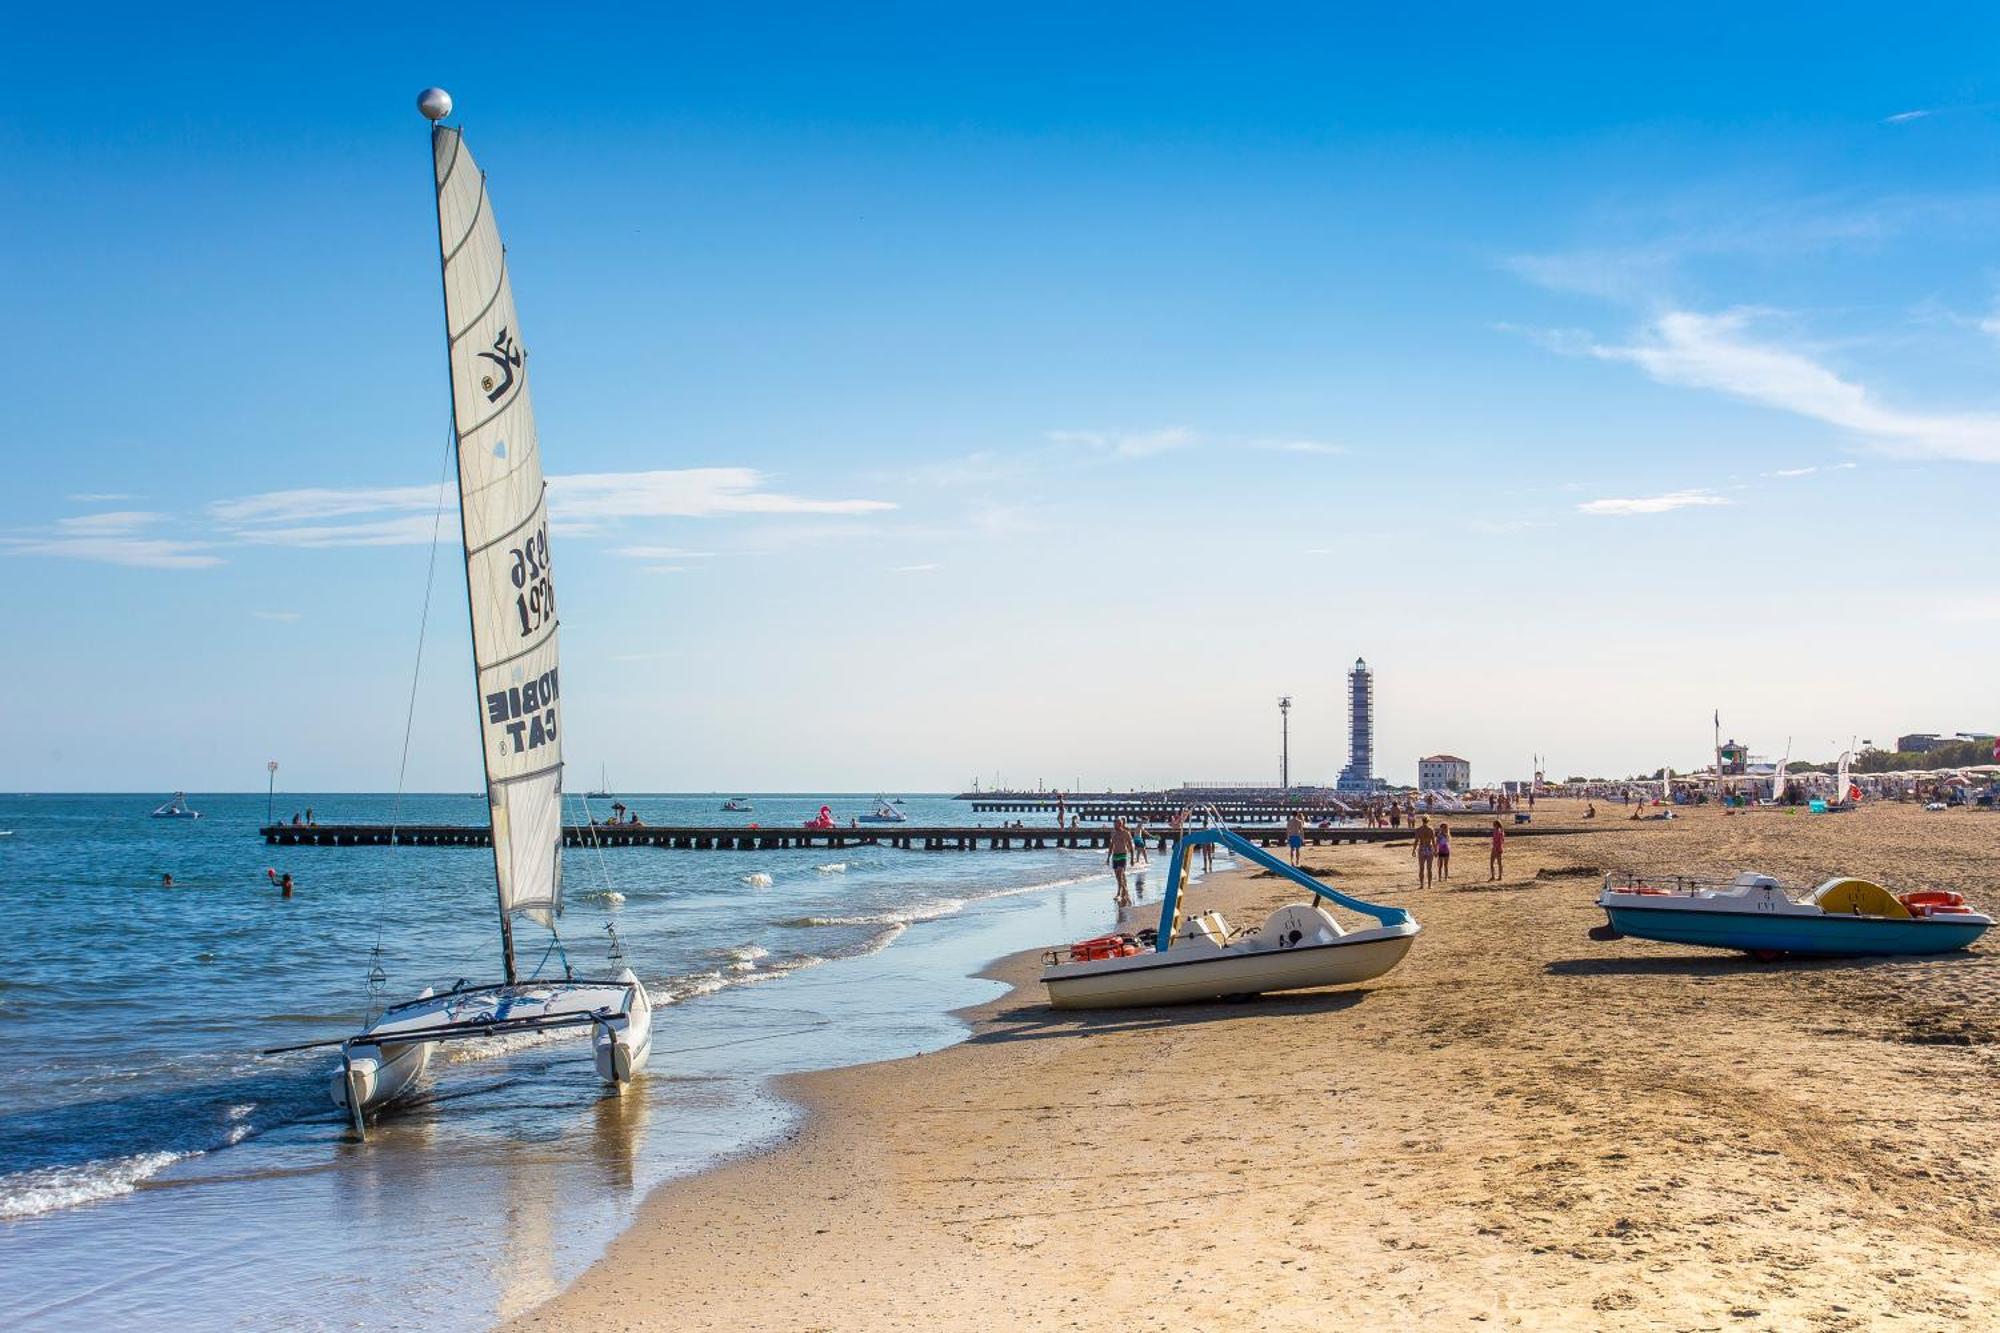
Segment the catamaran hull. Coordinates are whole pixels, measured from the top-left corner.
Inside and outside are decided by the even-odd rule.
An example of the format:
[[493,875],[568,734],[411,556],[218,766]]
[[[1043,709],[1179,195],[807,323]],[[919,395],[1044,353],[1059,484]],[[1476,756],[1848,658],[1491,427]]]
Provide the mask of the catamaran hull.
[[595,1027],[593,1038],[593,1052],[597,1072],[603,1080],[621,1088],[642,1071],[650,1055],[651,1043],[651,1014],[649,997],[631,969],[626,969],[619,977],[620,981],[630,982],[635,989],[626,1013]]
[[1988,921],[1961,922],[1931,917],[1906,920],[1830,913],[1819,916],[1617,906],[1604,907],[1611,925],[1619,934],[1663,942],[1755,953],[1769,952],[1826,957],[1939,954],[1965,949],[1978,940],[1990,926]]
[[364,1114],[396,1101],[411,1090],[426,1070],[436,1042],[413,1042],[349,1047],[347,1060],[330,1075],[329,1089],[334,1105],[353,1114],[351,1094]]
[[1402,930],[1358,932],[1372,938],[1343,940],[1321,945],[1180,957],[1181,950],[1050,967],[1042,975],[1052,1006],[1060,1009],[1122,1007],[1191,1003],[1258,994],[1353,984],[1378,978],[1397,966],[1406,956],[1419,931],[1414,925]]

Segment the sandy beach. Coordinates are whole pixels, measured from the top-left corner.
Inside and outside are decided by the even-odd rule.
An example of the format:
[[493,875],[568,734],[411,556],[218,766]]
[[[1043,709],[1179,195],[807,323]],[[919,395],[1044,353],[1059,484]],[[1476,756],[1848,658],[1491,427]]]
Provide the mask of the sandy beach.
[[[993,973],[1016,989],[969,1017],[971,1039],[933,1055],[794,1078],[782,1087],[812,1112],[797,1137],[775,1151],[661,1188],[599,1263],[516,1329],[1278,1329],[1470,1327],[1686,1329],[1963,1328],[2000,1310],[2000,1101],[2000,954],[1995,948],[1929,961],[1772,963],[1637,941],[1588,941],[1601,868],[1721,875],[1752,866],[1806,884],[1838,870],[1905,887],[1959,887],[1990,907],[1998,820],[1885,805],[1842,816],[1697,810],[1671,823],[1628,824],[1611,805],[1591,825],[1544,805],[1535,820],[1575,826],[1575,835],[1512,839],[1504,882],[1487,884],[1484,846],[1463,838],[1451,884],[1418,892],[1405,845],[1319,849],[1307,858],[1357,894],[1409,905],[1426,929],[1405,965],[1371,985],[1247,1003],[1064,1015],[1046,1007],[1032,954],[1002,960]],[[1193,901],[1245,922],[1298,895],[1276,878],[1237,871],[1207,879]]]

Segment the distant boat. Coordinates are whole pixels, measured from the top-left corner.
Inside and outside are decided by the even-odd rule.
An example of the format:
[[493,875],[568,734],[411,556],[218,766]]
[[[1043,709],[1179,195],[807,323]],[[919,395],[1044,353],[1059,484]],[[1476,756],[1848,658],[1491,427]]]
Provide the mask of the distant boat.
[[724,812],[734,812],[743,813],[754,812],[754,808],[749,799],[750,798],[730,798],[721,805],[720,810]]
[[869,823],[898,823],[907,822],[907,817],[891,803],[879,798],[876,809],[871,813],[859,816],[859,821]]
[[613,794],[608,785],[608,776],[603,765],[600,765],[600,783],[598,788],[584,793],[586,799],[599,799],[610,800]]
[[471,617],[471,644],[491,828],[503,981],[481,984],[462,981],[441,995],[429,989],[378,1014],[356,1035],[281,1049],[338,1046],[341,1060],[330,1073],[330,1095],[365,1139],[365,1114],[400,1098],[420,1079],[438,1042],[565,1030],[591,1033],[597,1075],[621,1090],[640,1072],[650,1054],[651,999],[631,967],[604,979],[572,978],[566,962],[560,980],[521,976],[517,969],[513,921],[524,916],[552,933],[562,908],[562,771],[557,616],[550,563],[546,490],[529,399],[526,363],[505,255],[487,198],[486,179],[464,147],[461,130],[438,123],[452,110],[449,95],[431,88],[419,96],[419,108],[429,121],[451,382],[461,530]]
[[201,817],[200,812],[193,810],[187,806],[184,793],[176,792],[168,802],[155,809],[151,814],[151,818],[190,819],[197,819]]
[[906,804],[903,798],[897,797],[891,803],[898,806]]

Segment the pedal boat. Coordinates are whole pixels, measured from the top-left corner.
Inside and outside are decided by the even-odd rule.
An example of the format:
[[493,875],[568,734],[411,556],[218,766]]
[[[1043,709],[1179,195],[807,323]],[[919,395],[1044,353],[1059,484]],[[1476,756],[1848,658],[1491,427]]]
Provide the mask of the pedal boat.
[[[1178,1004],[1358,983],[1382,976],[1402,962],[1422,928],[1405,909],[1368,903],[1341,893],[1220,826],[1185,834],[1175,845],[1158,927],[1149,950],[1132,937],[1117,937],[1117,944],[1101,939],[1045,954],[1042,978],[1053,1008],[1072,1009]],[[1377,927],[1349,931],[1316,902],[1278,908],[1261,926],[1232,934],[1219,912],[1204,913],[1182,921],[1191,846],[1219,844],[1309,889],[1318,898],[1376,919]]]
[[1597,904],[1605,910],[1608,923],[1589,932],[1594,939],[1615,940],[1623,936],[1745,952],[1766,960],[1782,956],[1849,957],[1938,954],[1966,949],[1994,923],[1991,917],[1969,906],[1958,893],[1931,891],[1896,894],[1872,882],[1850,877],[1829,878],[1804,900],[1794,899],[1773,876],[1746,871],[1724,886],[1680,879],[1656,883],[1629,879],[1622,886],[1607,875]]

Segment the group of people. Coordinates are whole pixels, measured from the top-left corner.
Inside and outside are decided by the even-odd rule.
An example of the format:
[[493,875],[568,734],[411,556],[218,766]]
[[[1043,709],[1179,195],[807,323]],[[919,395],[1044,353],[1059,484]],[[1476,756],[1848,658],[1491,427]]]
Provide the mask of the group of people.
[[[288,872],[281,873],[272,868],[267,868],[267,881],[278,889],[282,898],[289,899],[294,896],[295,885],[292,874]],[[161,875],[161,888],[170,889],[177,887],[172,872],[166,872]]]
[[[1418,887],[1423,888],[1449,880],[1452,848],[1451,831],[1447,822],[1441,819],[1434,827],[1428,816],[1422,816],[1414,831],[1413,850],[1418,872]],[[1489,882],[1498,882],[1504,876],[1504,850],[1506,835],[1501,820],[1494,818],[1491,824],[1489,836]]]

